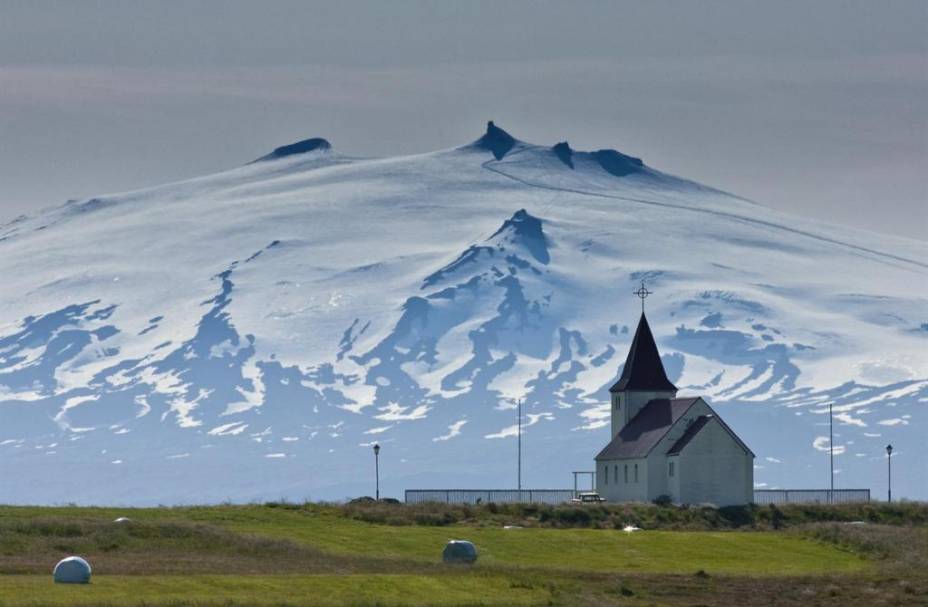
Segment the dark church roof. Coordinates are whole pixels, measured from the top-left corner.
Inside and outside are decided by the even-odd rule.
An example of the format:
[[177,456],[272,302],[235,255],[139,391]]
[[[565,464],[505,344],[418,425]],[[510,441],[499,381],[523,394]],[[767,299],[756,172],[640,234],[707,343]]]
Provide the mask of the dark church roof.
[[676,388],[667,377],[656,344],[644,313],[642,314],[620,378],[610,389],[610,393],[627,390],[648,391],[671,391],[676,392]]
[[676,399],[657,399],[649,401],[596,457],[596,460],[605,460],[646,457],[671,428],[699,399],[699,397]]

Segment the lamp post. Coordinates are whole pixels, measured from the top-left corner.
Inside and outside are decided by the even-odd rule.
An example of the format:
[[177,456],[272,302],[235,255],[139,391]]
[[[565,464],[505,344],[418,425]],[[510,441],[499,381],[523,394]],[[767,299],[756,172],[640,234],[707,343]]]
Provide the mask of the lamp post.
[[891,457],[893,449],[892,444],[886,446],[887,459],[888,469],[888,502],[892,502],[891,483]]
[[373,449],[375,457],[375,477],[376,481],[375,498],[379,502],[379,458],[380,446],[377,442],[373,445]]

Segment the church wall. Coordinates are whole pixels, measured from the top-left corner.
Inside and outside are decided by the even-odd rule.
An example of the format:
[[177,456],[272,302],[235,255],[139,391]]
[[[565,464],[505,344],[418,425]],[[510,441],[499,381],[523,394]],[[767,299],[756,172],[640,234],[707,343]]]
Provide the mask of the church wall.
[[597,471],[596,480],[597,492],[608,501],[617,501],[618,493],[618,488],[613,479],[613,468],[614,462],[597,462]]
[[[649,501],[649,490],[648,486],[649,472],[648,460],[644,458],[637,459],[615,460],[597,463],[597,492],[610,502]],[[628,466],[628,483],[625,482],[625,466]],[[635,479],[635,469],[636,465],[638,470],[637,483]]]
[[678,456],[679,494],[676,498],[680,503],[710,503],[720,506],[748,504],[753,500],[753,457],[744,451],[738,443],[721,425],[717,419],[713,419],[694,437]]
[[672,495],[669,485],[670,480],[668,475],[667,458],[665,455],[666,449],[662,451],[659,448],[652,451],[652,455],[648,459],[649,476],[648,496],[647,500],[652,501],[662,495]]
[[[669,496],[675,502],[679,503],[680,487],[680,465],[679,456],[675,455],[665,457],[665,468],[664,473],[667,477],[666,489],[663,493]],[[674,468],[674,472],[673,476],[669,476],[669,465],[672,461]]]
[[701,415],[712,414],[711,410],[701,398],[690,407],[686,414],[680,418],[655,447],[650,458],[649,467],[649,476],[652,480],[650,490],[650,501],[662,495],[669,495],[674,502],[679,502],[679,464],[675,464],[675,473],[673,482],[669,476],[668,464],[669,460],[666,454],[682,436],[691,421]]
[[611,435],[613,439],[619,433],[626,422],[626,415],[627,397],[625,392],[610,393],[611,401]]

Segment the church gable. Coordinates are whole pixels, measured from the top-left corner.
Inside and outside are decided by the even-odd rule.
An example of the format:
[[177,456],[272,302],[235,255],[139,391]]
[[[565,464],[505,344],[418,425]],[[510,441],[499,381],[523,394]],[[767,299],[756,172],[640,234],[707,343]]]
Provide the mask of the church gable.
[[676,441],[667,452],[667,455],[676,455],[680,453],[706,425],[709,421],[713,419],[710,415],[700,415],[690,421],[681,437]]
[[710,421],[714,420],[733,440],[746,454],[754,458],[755,454],[751,450],[721,417],[707,404],[704,404],[710,413]]
[[716,423],[722,432],[729,436],[734,444],[747,455],[754,457],[753,453],[706,401],[700,398],[698,403],[689,409],[680,421],[668,432],[664,441],[658,448],[660,452],[669,456],[678,455],[708,427]]

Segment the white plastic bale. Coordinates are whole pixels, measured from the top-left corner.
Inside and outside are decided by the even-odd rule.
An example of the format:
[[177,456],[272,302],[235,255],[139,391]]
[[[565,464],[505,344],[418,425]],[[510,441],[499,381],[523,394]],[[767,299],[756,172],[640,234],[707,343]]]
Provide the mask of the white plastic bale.
[[76,556],[72,556],[61,560],[55,567],[53,571],[53,578],[56,583],[65,583],[84,584],[89,583],[92,570],[90,564],[83,558]]
[[443,561],[447,563],[472,563],[477,560],[478,554],[476,547],[472,542],[464,540],[451,540],[446,545],[443,552]]

